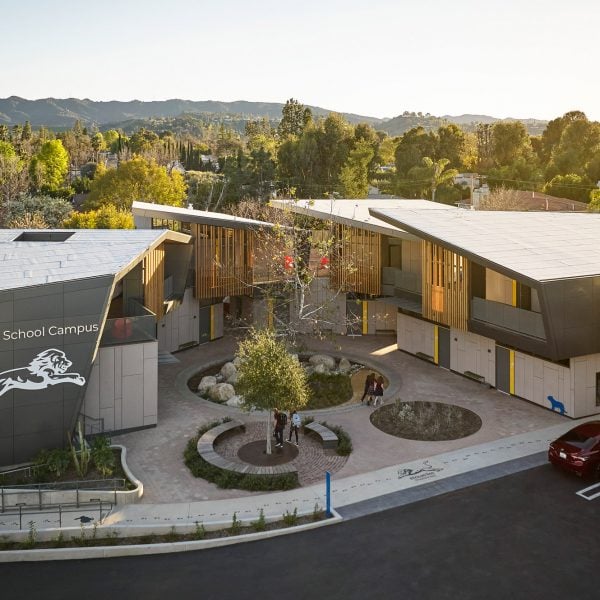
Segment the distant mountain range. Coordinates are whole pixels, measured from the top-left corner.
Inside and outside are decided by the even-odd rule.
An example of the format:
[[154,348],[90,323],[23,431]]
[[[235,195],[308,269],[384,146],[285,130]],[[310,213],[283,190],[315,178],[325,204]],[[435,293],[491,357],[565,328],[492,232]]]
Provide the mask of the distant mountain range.
[[[181,115],[209,115],[211,121],[218,119],[229,120],[233,117],[240,121],[265,117],[277,122],[281,117],[282,103],[238,101],[233,102],[207,101],[193,101],[177,99],[158,101],[96,101],[75,98],[61,99],[50,98],[35,100],[29,100],[15,96],[0,100],[0,124],[13,125],[29,121],[34,128],[42,125],[56,129],[69,128],[78,120],[87,125],[94,123],[102,129],[107,125],[116,126],[125,122],[175,118]],[[367,123],[392,135],[400,135],[411,128],[420,125],[428,129],[434,129],[447,122],[455,123],[467,129],[473,128],[476,122],[493,123],[500,119],[484,115],[466,115],[437,117],[415,113],[402,114],[389,120],[349,113],[341,113],[350,123]],[[542,133],[547,121],[531,119],[508,119],[522,121],[531,133]],[[310,106],[315,116],[325,116],[333,111],[324,108]]]

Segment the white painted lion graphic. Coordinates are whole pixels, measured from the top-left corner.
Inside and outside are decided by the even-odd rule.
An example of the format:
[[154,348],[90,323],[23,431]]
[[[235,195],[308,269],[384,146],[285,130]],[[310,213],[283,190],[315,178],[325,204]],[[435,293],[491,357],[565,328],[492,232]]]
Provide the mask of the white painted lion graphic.
[[28,366],[6,371],[0,373],[0,396],[13,389],[34,390],[41,390],[53,385],[65,383],[72,383],[79,386],[83,386],[87,380],[78,373],[68,373],[67,370],[72,366],[72,362],[68,360],[64,352],[53,348],[42,351],[30,362]]

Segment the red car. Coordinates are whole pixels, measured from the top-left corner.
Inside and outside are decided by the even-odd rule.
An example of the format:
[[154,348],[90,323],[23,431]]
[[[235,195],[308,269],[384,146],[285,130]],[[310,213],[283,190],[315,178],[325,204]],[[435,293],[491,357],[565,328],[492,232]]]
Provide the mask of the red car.
[[569,431],[550,444],[548,452],[548,460],[554,465],[565,469],[583,477],[589,477],[600,478],[600,421],[590,421],[577,426]]

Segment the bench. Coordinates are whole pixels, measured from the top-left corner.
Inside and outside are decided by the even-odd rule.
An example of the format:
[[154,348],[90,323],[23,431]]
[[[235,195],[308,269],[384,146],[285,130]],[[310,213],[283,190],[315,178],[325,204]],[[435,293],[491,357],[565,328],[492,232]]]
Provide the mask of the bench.
[[238,429],[245,429],[245,425],[241,421],[232,420],[214,427],[202,435],[199,439],[197,445],[197,450],[200,457],[210,464],[218,468],[243,474],[264,475],[277,475],[297,472],[297,468],[290,464],[277,465],[273,466],[257,466],[246,463],[237,462],[226,458],[217,453],[215,449],[215,444],[221,437]]
[[316,434],[321,438],[322,446],[325,449],[331,449],[336,450],[338,443],[338,438],[336,434],[331,430],[320,423],[314,421],[305,425],[304,424],[304,429]]
[[485,378],[482,376],[473,372],[469,371],[465,371],[463,375],[471,379],[480,383],[486,383]]

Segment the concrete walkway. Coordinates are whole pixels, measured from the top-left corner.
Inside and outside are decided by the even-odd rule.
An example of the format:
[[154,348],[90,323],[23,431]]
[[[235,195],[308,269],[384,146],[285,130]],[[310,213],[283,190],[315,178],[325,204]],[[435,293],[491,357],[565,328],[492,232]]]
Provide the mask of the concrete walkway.
[[[475,411],[484,423],[479,432],[460,440],[441,442],[423,442],[400,439],[377,430],[369,421],[371,408],[357,404],[314,412],[317,418],[344,427],[352,437],[354,451],[347,462],[333,477],[332,492],[333,506],[347,517],[387,508],[417,497],[426,497],[475,483],[483,477],[496,477],[543,461],[549,442],[577,423],[522,400],[511,397],[398,351],[392,336],[340,337],[333,341],[305,340],[310,350],[346,357],[373,367],[390,379],[385,400],[431,400],[456,404]],[[235,353],[236,339],[227,338],[176,354],[179,363],[161,364],[159,371],[159,425],[155,428],[114,437],[114,441],[127,446],[129,467],[145,486],[144,501],[140,504],[117,507],[100,528],[117,529],[122,536],[143,534],[201,522],[211,528],[230,525],[233,514],[246,521],[256,520],[262,508],[267,519],[279,519],[284,512],[297,509],[299,514],[308,514],[325,507],[325,486],[323,482],[289,491],[266,494],[221,489],[190,474],[182,459],[186,443],[203,423],[228,415],[251,423],[263,419],[260,414],[248,413],[200,399],[187,388],[187,381],[195,372],[230,359]],[[39,514],[33,519],[37,530],[56,536],[56,514]],[[18,530],[18,519],[12,515],[0,515],[0,535]],[[79,524],[71,530],[79,532]]]
[[[389,466],[409,462],[565,422],[571,421],[538,406],[501,393],[397,350],[394,335],[357,337],[337,336],[332,340],[301,339],[307,350],[342,356],[367,365],[383,373],[390,382],[384,398],[388,402],[400,397],[405,401],[428,400],[456,404],[474,411],[482,418],[483,425],[479,432],[464,439],[442,442],[423,442],[401,439],[381,432],[370,423],[371,408],[356,403],[331,409],[301,412],[343,427],[351,435],[354,451],[336,477],[352,476]],[[194,436],[199,426],[226,415],[249,422],[265,419],[259,414],[246,412],[200,399],[187,388],[187,381],[194,374],[212,365],[218,365],[233,357],[237,344],[236,338],[228,337],[176,354],[179,363],[159,365],[159,408],[158,427],[114,437],[114,442],[127,446],[129,467],[144,484],[144,503],[164,503],[236,498],[254,495],[250,492],[218,489],[214,484],[193,477],[183,463],[182,457],[187,441]]]
[[[347,518],[378,511],[436,495],[544,463],[548,443],[579,422],[590,419],[565,422],[551,427],[429,457],[343,478],[334,478],[332,485],[332,506]],[[168,533],[172,527],[185,528],[199,522],[210,528],[230,525],[234,511],[241,520],[249,522],[257,519],[262,508],[267,519],[278,519],[287,511],[292,512],[297,509],[299,515],[312,513],[316,505],[320,510],[325,507],[325,484],[321,484],[282,492],[208,501],[156,504],[132,504],[114,510],[99,528],[98,537],[103,536],[102,529],[118,530],[120,536],[141,535],[152,532]],[[34,521],[40,535],[46,530],[57,531],[51,522],[54,516],[43,514]],[[18,530],[18,518],[8,515],[0,520],[0,529],[4,534]],[[80,533],[80,527],[62,528],[66,535],[69,531]]]

